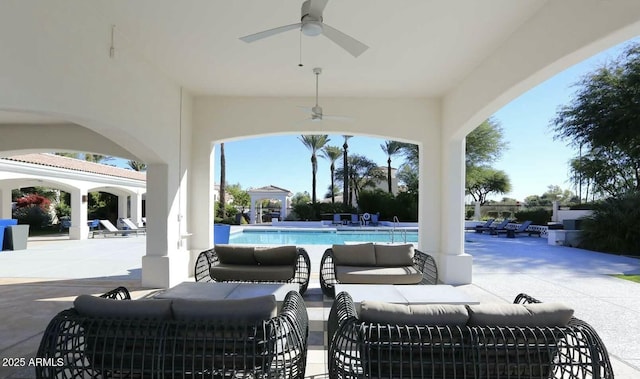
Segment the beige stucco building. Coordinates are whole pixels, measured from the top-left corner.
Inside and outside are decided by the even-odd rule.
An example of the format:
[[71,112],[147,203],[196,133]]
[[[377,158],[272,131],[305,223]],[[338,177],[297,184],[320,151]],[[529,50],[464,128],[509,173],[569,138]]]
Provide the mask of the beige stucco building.
[[[67,0],[5,0],[0,5],[0,152],[3,156],[42,151],[88,151],[147,162],[147,253],[142,262],[142,285],[167,287],[189,276],[190,258],[212,245],[213,207],[201,203],[212,198],[214,143],[234,139],[282,133],[302,134],[309,133],[366,135],[416,143],[420,148],[420,248],[437,256],[441,279],[448,284],[472,282],[472,257],[464,253],[464,135],[509,101],[569,66],[640,33],[640,2],[633,0],[549,0],[371,1],[329,2],[324,15],[325,22],[366,43],[371,48],[356,59],[322,37],[304,37],[302,54],[303,68],[299,68],[299,34],[293,31],[248,45],[237,37],[299,20],[299,1],[139,0],[134,2]],[[352,116],[354,122],[298,123],[303,115],[297,106],[314,102],[311,68],[323,67],[321,101],[326,113]]]

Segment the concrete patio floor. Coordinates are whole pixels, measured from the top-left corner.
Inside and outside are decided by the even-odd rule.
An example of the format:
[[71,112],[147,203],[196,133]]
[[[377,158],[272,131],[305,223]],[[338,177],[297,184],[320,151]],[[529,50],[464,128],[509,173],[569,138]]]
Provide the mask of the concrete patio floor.
[[[591,252],[573,248],[546,245],[546,239],[522,236],[514,239],[471,233],[466,233],[466,251],[474,256],[473,284],[459,287],[477,298],[481,302],[511,302],[518,293],[525,292],[544,301],[560,301],[574,308],[576,316],[592,324],[604,341],[613,361],[616,378],[640,378],[640,345],[637,340],[640,330],[640,284],[614,278],[610,274],[640,274],[640,260]],[[54,237],[29,239],[28,250],[0,252],[0,358],[35,357],[40,338],[49,320],[59,311],[70,307],[75,297],[84,293],[99,294],[120,285],[130,289],[134,298],[145,296],[158,289],[140,288],[141,258],[144,254],[146,237],[102,237],[78,242]],[[310,330],[307,377],[312,378],[326,377],[326,329],[325,322],[332,301],[321,294],[317,273],[321,256],[327,246],[319,245],[304,245],[311,257],[312,273],[310,287],[305,297],[310,319]],[[0,378],[35,378],[33,367],[0,367]]]

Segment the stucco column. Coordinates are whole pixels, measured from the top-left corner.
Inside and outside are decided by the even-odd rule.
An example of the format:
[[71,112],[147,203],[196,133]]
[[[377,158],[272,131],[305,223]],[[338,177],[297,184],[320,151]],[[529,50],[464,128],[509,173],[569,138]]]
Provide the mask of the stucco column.
[[287,196],[283,196],[280,200],[281,200],[281,204],[280,217],[283,222],[286,219],[287,215]]
[[250,212],[250,224],[256,224],[257,216],[256,203],[256,199],[252,194],[250,197],[251,204],[250,202],[251,209]]
[[138,193],[134,193],[136,194],[131,195],[131,206],[130,210],[131,212],[130,216],[133,222],[138,226],[142,226],[142,220],[141,222],[142,212],[142,194]]
[[212,142],[205,139],[194,139],[192,147],[191,162],[191,171],[188,201],[189,213],[189,230],[193,234],[189,242],[190,256],[189,267],[190,275],[193,275],[193,268],[199,252],[209,249],[213,246],[213,230],[214,216],[213,212],[214,202],[213,194],[215,173],[215,148]]
[[118,218],[127,218],[129,217],[128,206],[128,195],[119,195],[117,196],[118,200]]
[[481,205],[479,201],[476,201],[474,205],[474,220],[478,221],[481,220]]
[[442,225],[441,238],[442,242],[438,269],[440,280],[448,284],[470,284],[472,280],[472,256],[464,252],[464,200],[465,192],[464,188],[465,180],[465,142],[464,138],[459,139],[453,138],[443,143],[441,172],[442,186],[441,198],[442,202],[441,215]]
[[87,224],[87,216],[88,194],[86,189],[82,189],[74,188],[71,192],[71,220],[72,224],[69,230],[69,238],[72,240],[83,240],[88,238],[89,228]]
[[8,219],[12,218],[12,204],[11,187],[0,187],[0,218],[4,219]]
[[181,225],[183,218],[180,201],[186,194],[180,193],[180,187],[177,183],[183,183],[181,175],[179,180],[178,165],[176,161],[172,166],[164,164],[149,164],[147,168],[147,239],[146,254],[142,259],[142,287],[167,288],[175,285],[185,280],[188,276],[188,268],[189,256],[183,243]]

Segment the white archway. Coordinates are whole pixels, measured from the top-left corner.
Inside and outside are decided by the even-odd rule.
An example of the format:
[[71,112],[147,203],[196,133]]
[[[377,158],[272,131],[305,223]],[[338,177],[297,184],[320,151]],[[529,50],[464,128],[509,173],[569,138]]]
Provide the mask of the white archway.
[[288,190],[271,185],[262,187],[249,189],[247,192],[250,196],[251,201],[250,220],[250,224],[257,224],[258,216],[262,214],[261,210],[256,209],[256,202],[265,199],[272,199],[280,201],[281,206],[280,215],[281,220],[284,220],[287,216],[287,210],[290,199],[294,194]]

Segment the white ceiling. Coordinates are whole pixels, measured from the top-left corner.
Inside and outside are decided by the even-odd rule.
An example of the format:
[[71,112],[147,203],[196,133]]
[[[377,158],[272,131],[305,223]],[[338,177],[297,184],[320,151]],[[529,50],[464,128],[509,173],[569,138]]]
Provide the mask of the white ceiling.
[[116,49],[132,49],[180,84],[197,94],[253,96],[313,96],[314,90],[313,67],[322,67],[324,72],[320,79],[320,96],[356,96],[403,97],[441,96],[454,86],[499,46],[515,30],[545,4],[547,0],[330,0],[324,12],[324,22],[370,46],[369,50],[356,59],[324,37],[303,37],[303,68],[298,67],[299,57],[300,33],[294,30],[249,44],[239,41],[239,37],[275,27],[299,22],[302,0],[102,0],[89,6],[101,19],[116,25]]
[[[515,30],[544,6],[547,0],[330,0],[324,12],[324,22],[368,45],[369,49],[356,59],[324,37],[302,37],[302,68],[298,67],[300,52],[300,32],[293,30],[250,44],[240,41],[239,37],[272,28],[299,22],[302,0],[96,0],[92,1],[59,3],[80,18],[116,26],[115,49],[116,54],[133,54],[196,95],[265,96],[313,96],[316,87],[312,67],[323,67],[323,73],[320,79],[320,96],[377,97],[441,97],[449,91],[503,43]],[[63,121],[38,115],[0,112],[0,123],[55,123]]]

